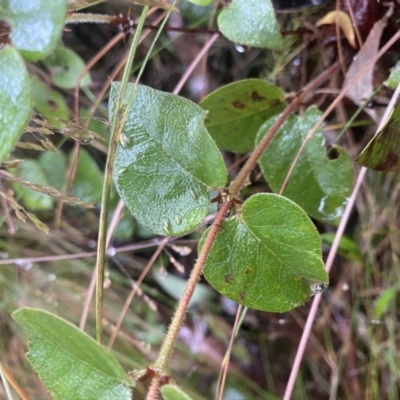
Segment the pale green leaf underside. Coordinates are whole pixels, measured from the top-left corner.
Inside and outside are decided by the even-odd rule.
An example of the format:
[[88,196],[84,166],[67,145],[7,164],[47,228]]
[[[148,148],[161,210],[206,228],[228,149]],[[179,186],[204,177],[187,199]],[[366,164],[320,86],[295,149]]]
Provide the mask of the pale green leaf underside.
[[181,389],[174,385],[164,385],[161,389],[161,393],[164,399],[167,400],[191,400],[193,399],[181,390]]
[[129,387],[131,381],[122,368],[110,353],[86,334],[70,323],[48,312],[29,308],[23,308],[13,313],[13,317],[29,334],[29,346],[28,360],[54,398],[58,400],[96,400],[100,399],[109,400],[131,400],[131,395]]
[[37,61],[48,55],[55,46],[57,41],[60,37],[65,23],[67,8],[67,0],[31,0],[27,1],[19,0],[0,0],[0,18],[6,21],[11,27],[11,40],[13,44],[21,53],[24,57],[30,61]]
[[[70,89],[75,88],[78,79],[85,67],[85,63],[79,55],[70,49],[62,46],[55,49],[50,55],[43,60],[43,63],[47,66],[51,73],[54,85],[61,88]],[[80,80],[80,87],[87,86],[91,83],[90,75],[87,72]]]
[[[328,280],[321,257],[321,240],[315,227],[301,208],[287,198],[274,194],[258,194],[251,197],[243,204],[241,216],[231,218],[223,223],[214,242],[204,268],[204,274],[209,283],[223,295],[245,306],[263,311],[282,312],[290,310],[304,303],[311,295],[323,290],[327,286]],[[208,231],[202,236],[201,248]]]
[[6,159],[21,135],[23,129],[27,123],[31,114],[32,104],[31,82],[24,62],[17,50],[9,46],[7,46],[0,51],[0,163]]
[[[123,133],[126,138],[124,146],[119,144],[115,159],[113,178],[118,192],[128,208],[140,223],[156,233],[169,236],[184,234],[194,229],[206,215],[210,202],[209,190],[222,187],[226,184],[227,174],[222,157],[215,144],[204,127],[205,112],[197,105],[186,99],[139,85],[136,93],[130,105],[127,119]],[[110,119],[114,119],[114,112],[120,84],[115,82],[112,87],[110,102]],[[129,84],[124,105],[126,105],[134,86]]]
[[208,95],[201,103],[202,108],[208,111],[205,124],[210,134],[216,142],[219,147],[232,152],[245,153],[253,150],[255,138],[261,125],[267,120],[273,116],[283,111],[284,103],[284,92],[279,88],[262,80],[256,79],[249,79],[232,83],[221,88]]
[[218,25],[223,35],[233,42],[253,47],[268,48],[274,50],[278,50],[282,48],[282,39],[272,4],[270,0],[232,0],[231,4],[221,12],[218,18]]
[[[311,216],[324,222],[336,225],[339,221],[351,192],[353,177],[353,170],[351,160],[345,150],[337,146],[333,146],[337,158],[329,159],[321,130],[318,130],[307,144],[300,157],[284,191],[284,196],[289,198],[298,204]],[[322,114],[314,107],[310,107],[303,116],[290,116],[276,134],[259,160],[259,164],[268,183],[274,192],[279,192],[292,163],[304,139]],[[273,117],[260,128],[256,141],[260,141],[278,117]]]

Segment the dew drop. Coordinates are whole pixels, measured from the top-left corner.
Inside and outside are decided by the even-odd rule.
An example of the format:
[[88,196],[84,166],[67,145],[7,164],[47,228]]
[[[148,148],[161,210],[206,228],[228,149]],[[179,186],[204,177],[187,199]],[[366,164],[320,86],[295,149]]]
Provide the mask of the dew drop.
[[197,194],[192,190],[189,191],[189,192],[191,196],[194,200],[197,200],[198,198]]
[[175,217],[176,223],[179,225],[181,225],[182,221],[182,216],[180,214],[176,214]]
[[166,219],[165,221],[164,219],[163,226],[164,230],[169,237],[170,235],[170,223],[168,219]]
[[15,264],[22,269],[26,271],[28,271],[32,268],[33,264],[30,262],[20,259],[19,259],[15,261]]
[[127,168],[121,168],[118,170],[118,174],[120,175],[123,175],[127,170]]
[[318,283],[310,285],[311,294],[312,296],[314,295],[321,294],[328,286],[328,284],[324,283]]
[[129,146],[130,142],[130,138],[124,134],[122,133],[120,137],[120,140],[119,141],[122,147],[125,148]]

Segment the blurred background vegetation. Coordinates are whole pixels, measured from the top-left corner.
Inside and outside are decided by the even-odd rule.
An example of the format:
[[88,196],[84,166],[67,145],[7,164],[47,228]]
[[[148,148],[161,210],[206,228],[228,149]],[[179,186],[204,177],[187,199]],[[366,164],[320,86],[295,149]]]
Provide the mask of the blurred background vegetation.
[[[296,384],[294,399],[399,399],[400,351],[398,296],[400,278],[400,185],[398,174],[369,171],[333,266],[330,287],[325,291]],[[9,315],[21,305],[45,309],[79,324],[94,266],[100,202],[108,134],[106,96],[99,106],[89,128],[106,139],[79,149],[79,161],[71,194],[96,205],[91,209],[60,203],[48,196],[34,192],[19,184],[0,181],[1,191],[13,190],[23,206],[51,228],[50,236],[38,230],[32,222],[22,223],[2,202],[0,236],[0,358],[30,399],[49,399],[48,394],[25,359],[26,336]],[[199,65],[181,94],[197,102],[208,93],[225,84],[251,77],[263,78],[279,86],[289,94],[300,91],[307,83],[339,58],[343,59],[343,69],[306,101],[324,110],[340,91],[351,59],[357,52],[342,34],[337,38],[335,25],[316,28],[316,21],[336,8],[336,2],[326,1],[316,5],[304,2],[277,2],[277,17],[284,35],[284,51],[276,52],[246,48],[220,37],[210,51],[206,66]],[[234,346],[225,393],[225,400],[254,399],[279,399],[283,394],[311,302],[288,313],[274,314],[249,310]],[[141,368],[154,359],[196,256],[197,241],[208,225],[204,224],[189,235],[171,240],[140,287],[142,292],[135,297],[125,317],[112,351],[126,370]],[[229,341],[237,305],[219,295],[204,282],[200,282],[170,366],[178,383],[195,399],[209,399],[213,397],[221,363]],[[34,76],[35,111],[57,125],[57,119],[72,118],[73,90],[62,72],[71,71],[72,63],[60,71],[60,59],[71,61],[74,56],[64,55],[65,47],[72,50],[86,63],[116,35],[116,29],[104,25],[81,24],[68,26],[58,50],[60,58],[27,65]],[[138,223],[125,210],[108,253],[105,299],[105,344],[111,334],[128,294],[161,240]],[[374,87],[379,89],[345,132],[337,139],[343,127],[360,106],[346,98],[325,123],[324,133],[328,143],[339,141],[355,159],[377,128],[370,112],[381,114],[393,92],[381,85],[400,56],[400,46],[396,43],[377,64],[374,73]],[[140,82],[160,90],[171,92],[205,41],[206,33],[172,33],[165,30]],[[59,149],[60,153],[17,147],[13,154],[15,159],[25,159],[16,172],[25,180],[67,191],[65,179],[75,144],[60,134],[44,139]],[[104,83],[128,49],[127,39],[115,45],[92,69],[83,84],[79,107],[81,117],[85,117]],[[174,13],[170,23],[176,26],[207,28],[216,11],[213,7],[197,7],[183,0],[180,14]],[[381,3],[352,0],[361,37],[365,40],[373,25],[387,10]],[[90,8],[90,12],[114,15],[127,12],[128,6],[122,2],[115,4],[103,3]],[[399,28],[400,14],[397,3],[380,40],[383,45]],[[259,170],[254,170],[248,194],[269,190]],[[243,156],[224,152],[224,157],[231,177],[236,176]],[[318,223],[326,256],[336,228]],[[151,41],[152,33],[139,47],[136,69],[145,56]],[[85,328],[90,335],[94,334],[94,314],[92,305]],[[146,391],[139,385],[135,390],[135,399],[142,399]],[[34,143],[33,135],[24,134],[22,142]],[[111,203],[114,209],[119,199],[114,190]],[[139,7],[132,6],[132,16],[139,15]],[[339,1],[339,7],[346,11],[346,1]],[[0,398],[5,398],[4,388],[0,385]]]

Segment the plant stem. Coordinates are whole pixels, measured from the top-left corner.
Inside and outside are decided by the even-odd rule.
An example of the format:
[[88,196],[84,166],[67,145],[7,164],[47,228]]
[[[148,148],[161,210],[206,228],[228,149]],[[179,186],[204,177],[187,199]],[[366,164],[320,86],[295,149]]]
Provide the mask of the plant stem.
[[233,203],[231,202],[225,202],[221,207],[216,217],[197,259],[178,305],[159,353],[157,359],[151,367],[160,375],[169,375],[168,368],[168,361],[171,354],[181,326],[184,320],[186,312],[189,306],[190,301],[202,271],[204,265],[216,236],[225,216],[232,207]]
[[140,35],[144,24],[149,7],[145,6],[142,12],[140,20],[132,42],[127,62],[125,67],[115,111],[115,117],[112,125],[110,142],[105,170],[105,174],[102,193],[101,209],[99,225],[99,232],[97,252],[96,271],[96,337],[98,342],[102,344],[102,329],[103,307],[103,287],[106,239],[108,208],[108,204],[110,191],[112,180],[112,174],[115,155],[120,135],[124,127],[125,119],[120,120],[118,117],[122,108],[123,99],[124,101],[128,81],[139,40]]
[[333,73],[340,69],[340,63],[337,62],[323,72],[316,78],[312,81],[299,93],[295,97],[266,134],[257,146],[230,186],[229,189],[229,193],[234,197],[238,196],[243,186],[254,167],[268,145],[276,134],[279,129],[289,116],[291,114],[295,111],[300,103],[302,97],[303,97],[321,84],[326,80],[331,77]]

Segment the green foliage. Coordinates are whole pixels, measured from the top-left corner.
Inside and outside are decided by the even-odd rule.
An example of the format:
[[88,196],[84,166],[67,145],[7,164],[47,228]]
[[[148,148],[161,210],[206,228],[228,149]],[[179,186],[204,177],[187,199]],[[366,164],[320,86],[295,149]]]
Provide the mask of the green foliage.
[[68,120],[69,116],[68,107],[64,98],[58,91],[53,90],[48,87],[36,77],[32,77],[32,85],[34,109],[38,113],[43,116],[43,118],[58,128],[62,128],[64,124],[60,122],[60,119]]
[[213,0],[187,0],[190,2],[197,5],[202,6],[207,6],[213,3],[215,1]]
[[254,147],[255,138],[261,125],[271,117],[283,111],[284,92],[279,88],[264,81],[256,79],[250,79],[248,80],[238,81],[218,89],[206,97],[201,104],[202,108],[208,111],[205,123],[207,129],[220,148],[234,152],[244,153],[252,151]]
[[78,164],[74,181],[73,195],[78,197],[88,202],[100,203],[102,194],[103,178],[103,174],[97,164],[89,153],[85,149],[81,148],[79,154]]
[[6,45],[0,52],[0,144],[0,162],[3,162],[8,156],[21,134],[23,129],[28,121],[31,113],[32,105],[32,99],[30,79],[23,60],[17,50]]
[[[301,206],[308,214],[317,219],[334,225],[338,223],[343,212],[352,188],[353,172],[351,161],[345,150],[337,146],[332,146],[332,157],[324,145],[324,139],[319,129],[307,143],[288,182],[283,194]],[[303,116],[292,116],[288,118],[268,146],[259,160],[259,164],[268,183],[274,192],[279,192],[295,157],[304,139],[319,118],[321,114],[314,106],[307,110]],[[261,127],[257,137],[259,142],[278,117],[274,117],[269,120]]]
[[67,0],[54,0],[50,1],[44,0],[27,1],[15,0],[0,0],[0,20],[6,21],[11,28],[11,40],[14,47],[21,52],[24,58],[30,61],[37,61],[47,56],[55,46],[61,35],[66,16],[67,8]]
[[382,318],[383,315],[388,309],[391,305],[394,305],[397,297],[398,289],[394,288],[389,288],[382,293],[377,300],[375,306],[375,318],[378,319]]
[[[248,199],[243,205],[241,214],[223,222],[211,249],[204,268],[204,276],[213,287],[225,296],[243,305],[263,311],[282,312],[290,310],[304,303],[311,295],[321,292],[327,286],[328,280],[321,257],[321,240],[315,227],[303,210],[290,200],[274,194],[256,194]],[[200,250],[208,233],[206,230],[199,245]]]
[[389,78],[384,82],[385,85],[393,89],[397,89],[396,88],[400,82],[400,62],[398,62],[391,70]]
[[[133,87],[131,83],[123,105],[129,109],[122,138],[115,157],[114,174],[115,186],[126,205],[139,222],[156,233],[170,236],[184,234],[194,229],[206,215],[210,204],[209,191],[225,185],[227,177],[222,157],[204,126],[205,112],[197,105],[186,99],[139,85],[132,101],[130,102]],[[114,112],[120,84],[113,84],[110,100],[110,119],[115,118]]]
[[[47,57],[42,61],[49,69],[52,76],[54,85],[66,89],[71,89],[75,88],[78,77],[85,68],[85,64],[79,55],[73,51],[63,46],[59,46]],[[90,74],[85,74],[81,80],[80,85],[81,87],[90,85]]]
[[164,399],[167,400],[192,400],[192,398],[185,393],[178,387],[174,385],[164,385],[161,389],[161,395],[162,393]]
[[271,0],[232,0],[231,4],[219,14],[218,21],[218,25],[223,35],[233,42],[249,46],[279,50],[282,48],[282,39],[278,24],[275,15]]
[[[53,203],[53,198],[47,195],[31,189],[19,183],[16,182],[12,184],[14,189],[29,210],[35,211],[52,209]],[[49,186],[49,183],[43,171],[41,164],[37,161],[33,159],[27,159],[18,168],[19,171],[18,176],[23,179],[38,185]]]
[[40,378],[55,399],[106,400],[131,400],[130,388],[131,381],[122,368],[110,353],[91,338],[72,324],[48,312],[27,308],[23,308],[13,313],[13,319],[29,333],[29,347],[28,360],[38,374]]
[[380,171],[395,171],[400,169],[400,142],[399,138],[400,120],[400,103],[398,103],[388,120],[386,124],[378,134],[369,142],[360,155],[357,161],[359,164],[368,168]]

